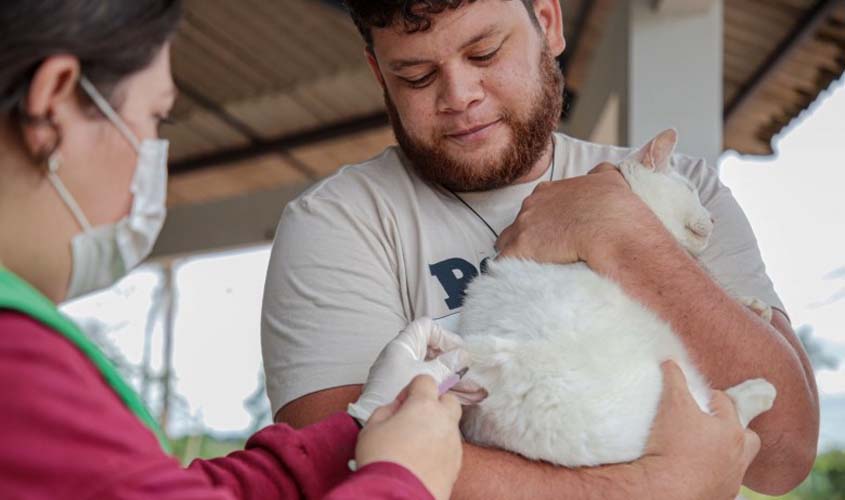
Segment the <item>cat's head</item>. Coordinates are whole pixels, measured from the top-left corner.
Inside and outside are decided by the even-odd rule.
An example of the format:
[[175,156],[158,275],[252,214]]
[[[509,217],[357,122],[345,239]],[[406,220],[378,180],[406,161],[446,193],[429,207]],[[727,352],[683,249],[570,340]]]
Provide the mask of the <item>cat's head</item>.
[[660,133],[645,145],[620,163],[619,169],[634,192],[647,204],[673,236],[693,255],[698,255],[705,249],[713,229],[713,222],[710,214],[700,201],[696,188],[684,177],[677,173],[671,166],[671,161],[678,139],[677,131],[671,129]]

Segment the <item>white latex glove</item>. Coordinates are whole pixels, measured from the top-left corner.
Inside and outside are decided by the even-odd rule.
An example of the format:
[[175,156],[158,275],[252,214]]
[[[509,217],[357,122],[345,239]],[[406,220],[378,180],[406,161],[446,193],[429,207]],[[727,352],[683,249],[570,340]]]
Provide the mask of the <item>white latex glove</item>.
[[363,424],[377,408],[393,402],[399,393],[418,375],[431,375],[438,384],[450,375],[467,366],[468,357],[461,347],[463,343],[459,336],[442,328],[428,318],[421,318],[411,323],[383,349],[369,371],[369,375],[359,399],[348,406],[348,413]]

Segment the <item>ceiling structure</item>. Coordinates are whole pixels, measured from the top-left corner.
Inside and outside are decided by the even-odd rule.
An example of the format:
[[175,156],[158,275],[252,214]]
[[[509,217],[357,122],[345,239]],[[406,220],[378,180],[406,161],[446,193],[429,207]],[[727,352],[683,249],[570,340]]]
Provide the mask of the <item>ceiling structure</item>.
[[[180,96],[173,114],[175,123],[164,127],[163,135],[171,140],[171,179],[169,193],[171,206],[204,203],[288,185],[306,185],[335,171],[341,165],[366,159],[393,142],[384,112],[383,97],[365,61],[360,36],[343,9],[331,1],[303,0],[268,1],[264,0],[187,0],[184,20],[173,44],[173,68]],[[824,89],[845,71],[845,0],[725,0],[724,65],[724,147],[746,154],[771,155],[771,139],[812,104]],[[568,47],[561,60],[571,102],[575,102],[590,65],[592,52],[601,40],[606,19],[619,0],[565,0],[563,6]]]

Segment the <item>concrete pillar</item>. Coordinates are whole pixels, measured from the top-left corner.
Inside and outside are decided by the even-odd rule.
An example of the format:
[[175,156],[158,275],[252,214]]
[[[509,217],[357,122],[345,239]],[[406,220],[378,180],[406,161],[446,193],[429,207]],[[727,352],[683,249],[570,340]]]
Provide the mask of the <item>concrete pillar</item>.
[[679,151],[704,158],[715,166],[722,151],[723,0],[630,0],[617,2],[589,70],[587,80],[580,90],[570,119],[563,130],[576,136],[597,141],[615,138],[619,145],[640,145],[662,130],[671,127],[678,128],[680,135]]

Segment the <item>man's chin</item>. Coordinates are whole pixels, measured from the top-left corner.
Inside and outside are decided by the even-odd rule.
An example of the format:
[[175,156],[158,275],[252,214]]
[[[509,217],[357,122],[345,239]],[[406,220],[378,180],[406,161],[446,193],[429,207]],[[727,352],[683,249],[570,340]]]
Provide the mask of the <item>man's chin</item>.
[[497,163],[489,162],[491,163],[478,163],[465,170],[458,176],[448,176],[448,179],[444,178],[435,180],[437,184],[442,185],[448,189],[458,192],[471,192],[488,191],[500,188],[509,185],[509,180],[501,170],[501,166]]
[[470,166],[474,170],[483,171],[485,167],[491,164],[499,163],[508,151],[509,143],[493,143],[478,147],[467,148],[449,145],[441,150],[452,163]]

